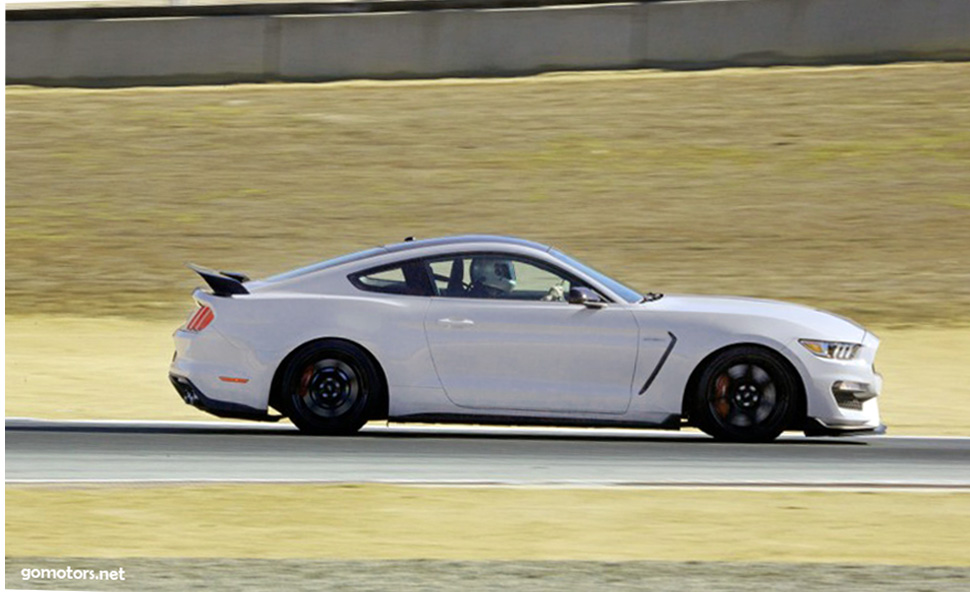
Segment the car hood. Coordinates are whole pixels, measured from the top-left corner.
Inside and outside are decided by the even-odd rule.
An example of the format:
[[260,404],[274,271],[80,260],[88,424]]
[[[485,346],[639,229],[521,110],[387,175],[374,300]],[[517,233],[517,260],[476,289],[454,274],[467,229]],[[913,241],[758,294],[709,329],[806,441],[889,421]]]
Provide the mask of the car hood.
[[694,315],[706,316],[712,321],[719,317],[729,317],[737,321],[780,321],[799,325],[805,328],[800,337],[861,342],[866,334],[865,328],[851,320],[836,314],[802,305],[772,300],[742,297],[671,294],[656,301],[640,304],[645,309],[650,308]]

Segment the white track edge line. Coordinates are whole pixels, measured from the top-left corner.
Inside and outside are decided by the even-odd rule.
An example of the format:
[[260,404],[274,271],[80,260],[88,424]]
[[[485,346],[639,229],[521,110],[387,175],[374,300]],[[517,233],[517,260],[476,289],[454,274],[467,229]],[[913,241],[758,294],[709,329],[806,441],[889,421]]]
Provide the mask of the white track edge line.
[[226,479],[210,478],[148,478],[144,479],[15,479],[5,480],[7,485],[91,486],[110,485],[199,485],[222,484],[327,485],[386,485],[416,487],[545,489],[632,489],[683,490],[709,489],[716,490],[791,491],[935,492],[970,493],[970,483],[909,483],[891,482],[835,483],[831,482],[805,483],[771,482],[639,482],[627,481],[554,481],[536,482],[509,480],[413,480],[377,479],[357,481],[279,478],[230,478]]
[[[391,422],[387,424],[365,426],[362,431],[383,431],[388,429],[421,432],[479,432],[483,431],[506,432],[511,434],[533,432],[555,435],[580,434],[621,434],[625,435],[640,434],[661,434],[675,438],[686,435],[699,435],[692,432],[679,432],[675,430],[661,430],[645,428],[590,428],[576,427],[508,426],[441,424],[427,424],[417,425],[405,423]],[[5,418],[5,422],[45,423],[55,425],[87,425],[148,426],[177,428],[182,427],[236,428],[275,431],[293,431],[295,427],[289,424],[278,424],[208,421],[132,420],[102,419],[51,419],[13,416]],[[850,438],[869,437],[881,439],[893,439],[904,440],[909,439],[970,440],[970,436],[912,435],[860,435],[858,436],[843,436]],[[807,437],[799,434],[784,434],[781,439],[801,439]]]

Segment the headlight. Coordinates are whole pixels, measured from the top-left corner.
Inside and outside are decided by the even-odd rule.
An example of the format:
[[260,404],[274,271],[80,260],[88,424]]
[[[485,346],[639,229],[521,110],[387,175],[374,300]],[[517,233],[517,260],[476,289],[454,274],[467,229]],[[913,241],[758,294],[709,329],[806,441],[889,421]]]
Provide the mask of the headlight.
[[843,342],[836,342],[800,339],[799,343],[816,356],[824,358],[842,360],[850,360],[856,357],[862,344]]

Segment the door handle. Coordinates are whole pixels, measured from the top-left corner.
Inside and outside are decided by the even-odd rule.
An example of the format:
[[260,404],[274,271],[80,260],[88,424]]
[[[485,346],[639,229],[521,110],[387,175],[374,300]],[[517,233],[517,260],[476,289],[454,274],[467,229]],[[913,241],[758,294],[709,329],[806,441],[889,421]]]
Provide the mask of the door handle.
[[467,319],[458,319],[444,318],[437,321],[439,324],[451,327],[460,328],[465,327],[469,327],[474,325],[474,321]]

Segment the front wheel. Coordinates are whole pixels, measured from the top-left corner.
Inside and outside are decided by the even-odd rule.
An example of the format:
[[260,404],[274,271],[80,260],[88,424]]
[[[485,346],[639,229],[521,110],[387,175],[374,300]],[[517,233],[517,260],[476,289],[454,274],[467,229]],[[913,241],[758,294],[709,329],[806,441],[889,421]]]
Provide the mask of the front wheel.
[[701,430],[717,439],[738,442],[767,442],[775,439],[792,424],[798,409],[800,391],[796,377],[778,354],[770,350],[753,346],[738,346],[718,354],[703,370],[693,396],[691,413],[693,421]]
[[369,418],[371,408],[382,393],[383,384],[375,364],[359,347],[347,342],[336,340],[325,340],[310,344],[294,355],[287,366],[282,379],[282,400],[288,417],[304,433],[324,435],[342,435],[356,433]]

